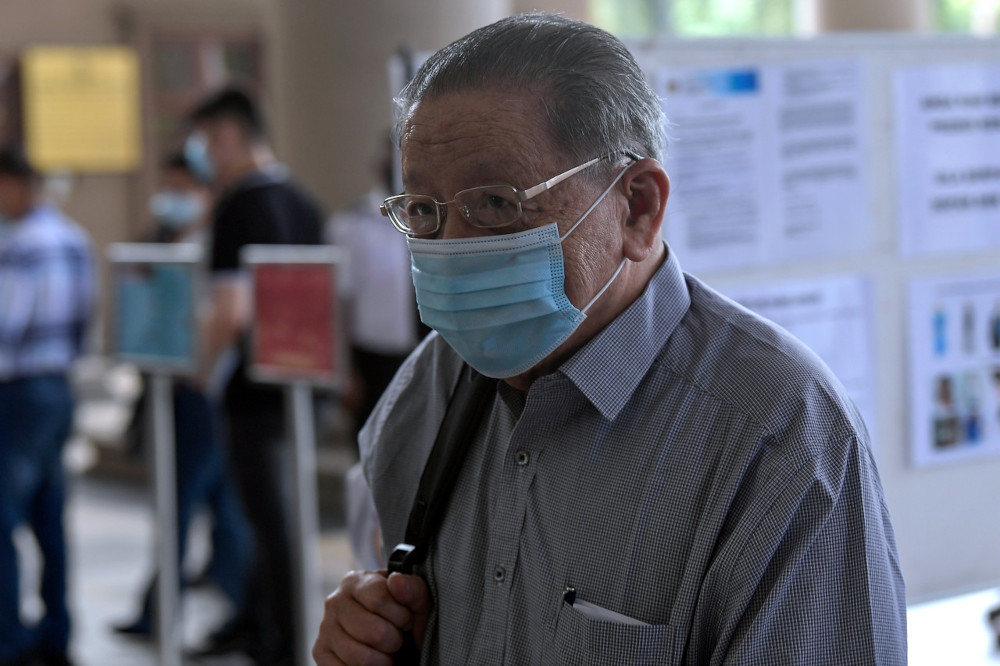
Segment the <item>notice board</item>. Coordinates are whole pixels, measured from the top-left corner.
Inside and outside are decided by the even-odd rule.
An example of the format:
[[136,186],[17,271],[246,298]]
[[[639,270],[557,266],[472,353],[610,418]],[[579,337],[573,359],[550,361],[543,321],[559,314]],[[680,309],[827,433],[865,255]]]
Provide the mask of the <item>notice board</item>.
[[138,168],[141,158],[140,69],[134,50],[120,46],[40,46],[27,49],[22,57],[23,115],[27,154],[40,170],[67,169],[79,172],[124,172]]
[[250,373],[256,380],[271,383],[304,383],[333,387],[342,386],[346,377],[345,348],[338,297],[339,270],[343,259],[341,252],[332,246],[247,246],[241,258],[251,277],[253,312],[251,331]]
[[201,247],[189,244],[118,243],[111,246],[108,251],[112,266],[112,320],[111,350],[113,354],[145,371],[187,375],[197,372],[200,357],[197,312],[201,280],[200,268]]
[[[1000,455],[991,454],[993,409],[1000,401],[1000,378],[994,387],[992,369],[1000,366],[1000,343],[995,359],[990,329],[996,297],[975,293],[978,367],[986,368],[972,381],[966,368],[949,373],[955,405],[981,400],[981,430],[967,417],[961,421],[966,442],[938,446],[963,453],[919,458],[918,448],[933,436],[934,415],[913,419],[915,402],[931,403],[943,373],[933,363],[913,363],[910,347],[933,351],[935,312],[943,303],[960,346],[965,301],[934,296],[931,286],[965,285],[970,276],[997,275],[1000,257],[1000,152],[972,147],[999,138],[1000,134],[1000,40],[953,35],[870,34],[826,36],[814,39],[653,39],[628,43],[662,100],[671,141],[666,162],[673,184],[663,233],[684,269],[749,304],[774,302],[776,292],[794,296],[810,285],[864,284],[866,306],[844,310],[832,299],[829,321],[850,330],[857,349],[870,345],[870,367],[862,373],[853,356],[841,360],[867,382],[859,385],[875,417],[868,426],[894,525],[910,602],[1000,584],[1000,530],[990,508],[1000,505]],[[981,137],[951,132],[967,119]],[[699,121],[712,125],[699,134],[684,126]],[[965,145],[970,159],[946,164]],[[729,213],[728,218],[710,218],[715,210]],[[694,149],[700,141],[717,152]],[[834,342],[827,353],[844,353]],[[937,143],[923,150],[930,135]],[[697,163],[706,154],[714,163]]]

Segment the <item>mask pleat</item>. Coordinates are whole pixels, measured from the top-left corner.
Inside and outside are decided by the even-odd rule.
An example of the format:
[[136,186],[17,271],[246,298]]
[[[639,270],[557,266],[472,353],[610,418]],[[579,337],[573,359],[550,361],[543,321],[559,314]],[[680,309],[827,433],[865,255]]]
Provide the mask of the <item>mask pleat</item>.
[[419,289],[440,294],[459,294],[471,292],[478,292],[497,289],[498,285],[517,285],[538,282],[549,282],[551,278],[551,270],[548,261],[538,261],[504,266],[483,271],[480,258],[480,271],[449,274],[445,273],[422,257],[413,259],[412,275],[415,286]]
[[460,293],[450,293],[440,294],[429,290],[422,293],[421,305],[435,310],[456,312],[496,306],[514,304],[529,300],[542,299],[550,296],[552,292],[549,279],[542,281],[508,286],[491,290],[487,299],[482,291],[475,291]]
[[[420,303],[421,319],[429,326],[438,330],[444,329],[461,330],[482,329],[540,318],[548,315],[561,313],[561,308],[567,306],[572,310],[562,319],[570,320],[575,319],[578,312],[564,296],[550,295],[546,297],[504,305],[492,304],[488,307],[469,310],[456,311],[438,310]],[[558,304],[557,299],[566,302]]]

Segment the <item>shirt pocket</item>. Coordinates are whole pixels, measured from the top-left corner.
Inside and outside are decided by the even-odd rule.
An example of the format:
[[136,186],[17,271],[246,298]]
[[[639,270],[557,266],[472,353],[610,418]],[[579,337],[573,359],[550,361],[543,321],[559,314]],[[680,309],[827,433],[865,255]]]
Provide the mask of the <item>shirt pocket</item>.
[[677,639],[677,633],[671,625],[650,625],[589,603],[582,609],[564,602],[560,606],[555,626],[553,639],[546,654],[544,663],[589,666],[631,665],[668,666],[681,664],[683,647]]

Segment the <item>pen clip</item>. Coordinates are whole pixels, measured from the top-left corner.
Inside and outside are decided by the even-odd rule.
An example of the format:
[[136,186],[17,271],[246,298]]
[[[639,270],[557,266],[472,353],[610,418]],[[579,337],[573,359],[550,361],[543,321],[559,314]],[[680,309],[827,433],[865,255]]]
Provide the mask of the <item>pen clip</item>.
[[563,593],[563,601],[571,606],[573,606],[576,600],[577,592],[575,588],[571,586],[567,586]]

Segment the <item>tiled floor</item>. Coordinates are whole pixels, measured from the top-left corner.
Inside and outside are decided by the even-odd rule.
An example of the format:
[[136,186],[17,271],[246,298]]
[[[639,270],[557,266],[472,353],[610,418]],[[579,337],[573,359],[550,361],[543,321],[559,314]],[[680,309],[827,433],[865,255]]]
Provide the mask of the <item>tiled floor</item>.
[[[81,666],[156,666],[158,659],[152,647],[115,636],[109,627],[133,615],[140,590],[150,570],[152,540],[151,509],[143,492],[135,487],[79,478],[74,484],[66,520],[71,543],[72,571],[71,587],[74,622],[73,655]],[[972,666],[1000,664],[1000,651],[995,647],[996,639],[985,620],[986,611],[1000,603],[1000,590],[987,590],[910,607],[909,614],[909,666]],[[195,643],[227,613],[223,598],[207,589],[186,592],[184,603],[184,640],[189,646]],[[350,551],[344,531],[325,531],[321,542],[324,588],[330,591],[350,565]],[[23,533],[18,540],[27,564],[23,576],[26,588],[33,590],[38,570],[32,539]],[[207,523],[195,524],[192,546],[195,564],[207,555]],[[248,662],[235,658],[197,662],[206,666],[243,666]],[[38,611],[39,601],[30,599],[25,610],[29,615]]]
[[[71,560],[71,596],[74,630],[71,652],[80,666],[155,666],[158,661],[154,646],[116,636],[109,627],[133,616],[137,607],[140,591],[151,571],[153,531],[151,506],[143,491],[133,486],[77,478],[73,484],[66,518]],[[183,612],[183,632],[186,645],[196,645],[228,612],[224,598],[210,590],[198,589],[185,593]],[[324,588],[331,591],[341,576],[350,568],[350,552],[345,531],[324,531],[321,542]],[[33,542],[28,534],[18,534],[18,545],[24,556],[23,583],[28,590],[36,589],[38,566]],[[195,564],[206,557],[208,548],[208,525],[203,521],[193,527],[191,554]],[[239,658],[197,661],[206,666],[241,666],[247,662]],[[29,616],[39,611],[40,601],[30,598],[24,610]]]

